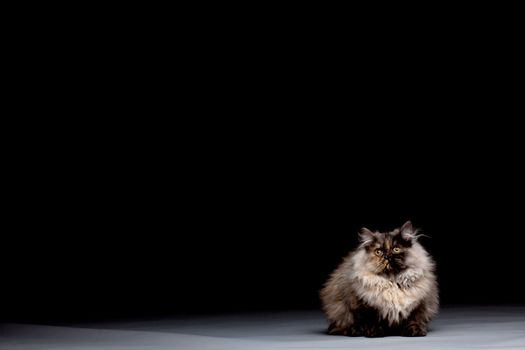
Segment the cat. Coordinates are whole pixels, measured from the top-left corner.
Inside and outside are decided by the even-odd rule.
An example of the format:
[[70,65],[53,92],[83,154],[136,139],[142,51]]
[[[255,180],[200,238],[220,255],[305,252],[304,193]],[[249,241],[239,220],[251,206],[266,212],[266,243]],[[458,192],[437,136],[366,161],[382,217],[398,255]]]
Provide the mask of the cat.
[[437,280],[434,272],[436,264],[418,241],[418,230],[414,229],[412,222],[408,221],[400,227],[387,233],[373,232],[363,227],[359,233],[360,245],[346,256],[341,264],[330,276],[320,293],[323,310],[330,324],[327,333],[353,336],[380,337],[390,335],[413,336],[425,336],[427,332],[427,324],[438,312],[439,304]]

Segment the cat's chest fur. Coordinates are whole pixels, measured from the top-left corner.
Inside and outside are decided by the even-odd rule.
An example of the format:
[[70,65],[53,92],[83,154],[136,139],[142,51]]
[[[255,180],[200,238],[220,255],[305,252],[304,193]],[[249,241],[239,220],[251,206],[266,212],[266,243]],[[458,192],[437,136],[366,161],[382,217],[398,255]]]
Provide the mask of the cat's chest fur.
[[391,324],[396,323],[405,318],[418,306],[421,301],[431,288],[431,280],[426,276],[422,270],[416,269],[408,269],[395,276],[388,276],[379,275],[363,271],[356,265],[350,275],[352,288],[359,298],[369,305],[377,309],[384,319],[388,320]]

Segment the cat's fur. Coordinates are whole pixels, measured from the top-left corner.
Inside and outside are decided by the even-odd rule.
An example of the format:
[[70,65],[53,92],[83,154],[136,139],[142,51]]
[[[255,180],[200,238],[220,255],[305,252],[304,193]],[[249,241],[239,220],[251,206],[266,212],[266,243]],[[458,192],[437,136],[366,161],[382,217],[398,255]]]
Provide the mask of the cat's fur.
[[360,233],[361,245],[350,253],[332,274],[320,293],[323,309],[330,324],[328,332],[334,334],[375,337],[388,335],[425,336],[427,332],[427,323],[437,314],[439,305],[437,284],[434,272],[434,263],[432,259],[417,240],[417,232],[409,221],[400,228],[387,233],[373,232],[363,227]]

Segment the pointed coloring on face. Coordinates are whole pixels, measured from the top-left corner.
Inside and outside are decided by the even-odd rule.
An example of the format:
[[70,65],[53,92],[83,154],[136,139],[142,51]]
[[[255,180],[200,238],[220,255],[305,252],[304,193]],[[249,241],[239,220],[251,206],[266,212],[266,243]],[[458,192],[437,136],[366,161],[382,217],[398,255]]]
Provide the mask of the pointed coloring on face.
[[375,265],[377,273],[398,273],[406,267],[405,260],[407,254],[417,239],[417,229],[413,229],[412,222],[408,221],[400,227],[390,232],[381,233],[379,232],[373,232],[366,228],[361,229],[359,234],[361,242],[360,248],[364,248],[368,255]]

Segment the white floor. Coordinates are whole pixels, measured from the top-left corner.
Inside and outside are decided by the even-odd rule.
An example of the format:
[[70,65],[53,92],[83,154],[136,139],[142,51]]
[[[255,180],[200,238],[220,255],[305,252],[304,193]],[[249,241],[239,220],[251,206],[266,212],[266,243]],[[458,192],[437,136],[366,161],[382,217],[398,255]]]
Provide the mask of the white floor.
[[71,350],[105,349],[109,350],[124,349],[200,349],[256,350],[263,349],[376,349],[387,350],[404,349],[525,349],[525,307],[510,307],[451,308],[443,309],[439,317],[433,321],[429,335],[423,338],[413,338],[391,337],[375,339],[324,335],[326,324],[321,313],[316,311],[306,312],[284,312],[209,316],[146,320],[76,325],[72,327],[19,324],[0,324],[0,350],[66,349]]

